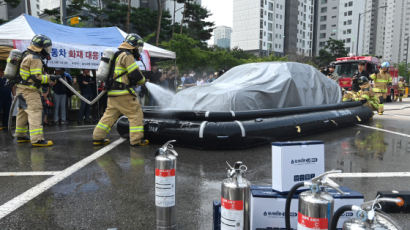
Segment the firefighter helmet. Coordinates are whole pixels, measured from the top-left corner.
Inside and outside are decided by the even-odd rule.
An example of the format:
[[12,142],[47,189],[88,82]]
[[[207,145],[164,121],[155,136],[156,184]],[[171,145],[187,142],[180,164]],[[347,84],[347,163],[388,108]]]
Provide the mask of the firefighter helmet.
[[134,47],[136,48],[138,47],[142,47],[144,44],[144,42],[140,36],[134,33],[131,33],[127,35],[124,41],[128,43]]
[[363,85],[369,82],[368,78],[365,76],[361,76],[358,80],[358,84],[361,85]]

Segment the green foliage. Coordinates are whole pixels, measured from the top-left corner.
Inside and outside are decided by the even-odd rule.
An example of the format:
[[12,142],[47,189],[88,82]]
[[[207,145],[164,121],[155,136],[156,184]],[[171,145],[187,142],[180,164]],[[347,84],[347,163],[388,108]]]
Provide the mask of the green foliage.
[[406,82],[409,82],[410,72],[407,68],[406,65],[406,63],[404,62],[400,63],[398,66],[399,76],[403,76],[405,78]]
[[324,49],[319,50],[319,56],[317,57],[318,63],[320,66],[324,66],[329,64],[331,62],[336,60],[336,58],[342,57],[346,57],[348,54],[348,52],[344,46],[344,45],[343,41],[330,38],[327,42],[325,47],[324,48]]
[[238,48],[233,49],[232,51],[216,47],[210,48],[203,48],[200,41],[198,41],[184,34],[174,34],[174,36],[169,42],[162,42],[161,46],[172,51],[176,52],[177,59],[175,60],[180,71],[185,72],[190,70],[203,71],[218,71],[222,69],[228,70],[233,67],[241,64],[259,62],[288,61],[287,57],[277,57],[272,55],[264,57],[256,57],[256,56],[245,52]]
[[202,42],[209,40],[212,36],[212,34],[214,23],[205,20],[212,14],[208,10],[204,8],[197,4],[190,3],[185,3],[186,7],[184,13],[184,22],[187,26],[188,30],[187,29],[187,34],[191,37]]

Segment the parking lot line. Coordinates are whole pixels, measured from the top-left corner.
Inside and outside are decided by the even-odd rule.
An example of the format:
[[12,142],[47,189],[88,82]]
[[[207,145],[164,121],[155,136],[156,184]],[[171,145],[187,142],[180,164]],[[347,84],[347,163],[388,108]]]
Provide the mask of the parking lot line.
[[0,172],[0,177],[13,176],[52,176],[57,174],[61,172],[62,171],[29,171],[25,172]]
[[49,178],[16,197],[11,200],[0,206],[0,220],[9,214],[44,192],[63,180],[73,174],[87,165],[105,154],[125,141],[127,139],[120,138],[112,143],[102,148],[89,156],[69,167],[61,171],[55,175]]
[[398,132],[388,130],[380,128],[370,126],[359,124],[357,124],[357,126],[370,129],[381,131],[393,134],[402,136],[410,138],[410,135],[408,134],[406,134]]

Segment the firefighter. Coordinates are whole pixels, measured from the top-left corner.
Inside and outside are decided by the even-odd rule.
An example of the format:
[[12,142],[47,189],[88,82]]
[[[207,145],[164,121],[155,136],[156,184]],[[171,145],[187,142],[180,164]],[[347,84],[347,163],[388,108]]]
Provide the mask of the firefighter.
[[131,33],[125,39],[123,43],[119,46],[119,50],[114,56],[115,60],[111,68],[115,68],[110,77],[109,75],[108,93],[108,98],[106,111],[94,130],[93,137],[93,143],[95,146],[108,144],[110,139],[105,139],[115,121],[122,114],[128,117],[130,124],[129,130],[130,136],[130,144],[133,146],[143,146],[149,144],[148,140],[144,139],[143,115],[141,106],[134,90],[132,87],[145,84],[145,78],[140,71],[135,59],[139,60],[143,45],[143,41],[139,35]]
[[347,102],[358,101],[358,97],[356,92],[352,91],[345,91],[343,95],[342,101],[345,102]]
[[358,79],[358,83],[360,87],[360,91],[357,94],[357,100],[366,101],[365,105],[372,109],[373,110],[378,111],[380,106],[379,101],[379,99],[372,90],[368,79],[366,76],[362,76]]
[[335,69],[335,65],[334,64],[330,64],[328,67],[328,72],[329,70],[327,77],[328,75],[328,79],[329,78],[337,82],[338,82],[339,78],[336,74],[335,72],[334,74]]
[[369,78],[369,74],[368,73],[365,69],[365,62],[359,62],[358,67],[358,71],[356,72],[355,73],[352,79],[352,90],[356,92],[358,92],[360,89],[360,87],[358,83],[358,79],[362,76]]
[[399,98],[399,102],[402,102],[402,99],[405,92],[406,82],[405,84],[404,78],[400,78],[400,81],[398,83],[398,90]]
[[[19,108],[16,120],[16,134],[18,143],[31,142],[32,146],[37,147],[53,146],[53,142],[50,140],[45,140],[43,135],[42,114],[43,109],[40,92],[41,85],[49,84],[56,80],[57,76],[50,76],[46,74],[43,74],[45,65],[43,62],[44,59],[50,60],[50,55],[52,44],[51,39],[44,35],[35,35],[32,40],[30,45],[24,55],[21,63],[19,72],[21,80],[17,85],[17,93],[19,100]],[[30,137],[26,136],[29,131]]]
[[382,115],[384,111],[384,103],[386,99],[388,86],[392,84],[392,78],[388,71],[390,66],[389,62],[383,62],[381,65],[380,71],[377,73],[372,74],[370,77],[374,82],[373,93],[374,91],[375,95],[379,98],[380,106],[379,104],[378,115]]

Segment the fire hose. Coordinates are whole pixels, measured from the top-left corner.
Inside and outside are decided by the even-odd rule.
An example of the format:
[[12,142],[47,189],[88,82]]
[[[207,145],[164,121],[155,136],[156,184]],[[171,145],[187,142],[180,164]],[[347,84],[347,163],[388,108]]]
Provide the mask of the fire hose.
[[[106,90],[104,90],[97,95],[98,96],[91,101],[90,101],[84,97],[67,82],[63,79],[61,78],[57,79],[63,84],[73,93],[77,96],[84,102],[90,105],[92,105],[94,104],[101,99],[101,98],[106,92]],[[15,96],[12,102],[12,103],[9,114],[8,121],[8,130],[9,134],[12,138],[14,137],[12,131],[12,120],[14,110],[17,103],[17,101],[21,94],[16,96]]]

